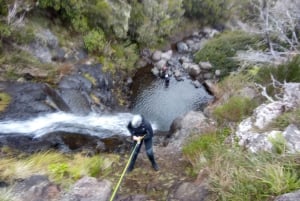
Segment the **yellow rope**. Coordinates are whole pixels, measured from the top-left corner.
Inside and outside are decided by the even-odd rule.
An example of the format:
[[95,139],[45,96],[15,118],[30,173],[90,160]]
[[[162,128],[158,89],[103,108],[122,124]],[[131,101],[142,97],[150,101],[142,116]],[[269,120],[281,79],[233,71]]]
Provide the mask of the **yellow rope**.
[[117,191],[119,187],[124,176],[129,165],[131,160],[132,160],[133,155],[136,149],[139,144],[140,143],[136,143],[136,144],[132,152],[126,165],[120,178],[117,184],[111,197],[109,201],[113,201]]

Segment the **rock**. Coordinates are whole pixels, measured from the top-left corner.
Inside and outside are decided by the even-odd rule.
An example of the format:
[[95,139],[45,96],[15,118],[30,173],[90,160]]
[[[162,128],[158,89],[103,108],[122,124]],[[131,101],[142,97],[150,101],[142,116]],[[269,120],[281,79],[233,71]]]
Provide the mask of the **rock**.
[[216,85],[213,80],[205,80],[203,83],[204,86],[209,93],[215,96],[218,95],[218,89]]
[[211,70],[213,68],[210,62],[199,62],[199,65],[201,69],[206,70]]
[[291,124],[286,128],[282,134],[286,140],[286,142],[287,148],[289,153],[296,153],[300,152],[300,132],[299,128],[295,125]]
[[180,42],[176,44],[177,48],[177,51],[180,53],[184,53],[188,52],[188,48],[187,44],[183,42]]
[[162,53],[161,55],[161,59],[164,60],[168,61],[169,60],[172,58],[173,51],[172,50],[168,50],[168,51]]
[[190,64],[188,68],[188,72],[190,76],[194,79],[200,74],[201,70],[199,66],[200,65],[194,64]]
[[129,196],[123,196],[119,198],[116,199],[116,201],[148,201],[150,200],[148,196],[144,195],[131,195]]
[[107,180],[99,181],[95,178],[91,177],[83,177],[75,183],[68,193],[60,200],[63,201],[106,201],[110,198],[112,189],[112,185],[110,181]]
[[160,61],[158,60],[162,60],[161,59],[162,52],[157,50],[157,51],[154,52],[152,56],[152,60],[155,62]]
[[19,182],[14,186],[13,191],[18,199],[20,201],[29,201],[27,200],[34,201],[42,201],[40,200],[47,201],[55,201],[59,198],[61,190],[58,186],[50,182],[47,177],[40,175],[34,175],[30,177],[20,182]]
[[300,190],[299,190],[292,192],[281,195],[276,197],[274,201],[296,201],[300,200]]
[[221,70],[217,69],[216,71],[215,69],[215,74],[218,78],[221,74]]
[[192,183],[187,182],[180,184],[169,197],[168,200],[193,201],[204,201],[208,199],[209,193],[208,187],[205,185],[199,185]]
[[202,112],[191,111],[175,119],[172,123],[171,127],[172,133],[170,133],[170,138],[168,146],[171,149],[180,151],[182,146],[189,135],[195,131],[199,132],[209,128],[212,128],[215,124],[214,122],[210,121],[204,116]]

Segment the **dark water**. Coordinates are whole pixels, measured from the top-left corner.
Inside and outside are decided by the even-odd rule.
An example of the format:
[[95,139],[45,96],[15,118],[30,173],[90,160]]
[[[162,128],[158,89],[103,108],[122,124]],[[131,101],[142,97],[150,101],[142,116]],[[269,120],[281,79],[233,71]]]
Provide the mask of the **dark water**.
[[136,75],[134,79],[134,85],[132,88],[133,92],[132,99],[131,113],[136,113],[143,114],[147,118],[154,124],[156,125],[157,129],[161,131],[165,131],[169,130],[171,124],[174,119],[179,116],[184,114],[189,111],[194,110],[203,110],[203,109],[209,101],[214,98],[209,94],[207,92],[204,87],[199,88],[195,88],[192,84],[190,79],[185,79],[179,82],[173,78],[172,76],[168,87],[166,87],[164,79],[158,78],[152,75],[150,66],[140,70]]

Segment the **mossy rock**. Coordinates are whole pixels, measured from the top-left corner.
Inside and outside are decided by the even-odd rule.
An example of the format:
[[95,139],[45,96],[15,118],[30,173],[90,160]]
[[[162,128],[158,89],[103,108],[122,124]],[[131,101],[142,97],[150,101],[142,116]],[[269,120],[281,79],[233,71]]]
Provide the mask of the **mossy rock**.
[[9,104],[11,100],[11,96],[9,94],[2,92],[0,92],[0,112],[5,110],[6,108]]

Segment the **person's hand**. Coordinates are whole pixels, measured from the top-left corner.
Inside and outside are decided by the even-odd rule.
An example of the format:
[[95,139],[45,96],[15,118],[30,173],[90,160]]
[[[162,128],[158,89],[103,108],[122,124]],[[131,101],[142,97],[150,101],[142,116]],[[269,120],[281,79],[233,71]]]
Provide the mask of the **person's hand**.
[[133,139],[135,142],[136,140],[139,145],[141,141],[144,137],[145,136],[143,136],[133,136]]

